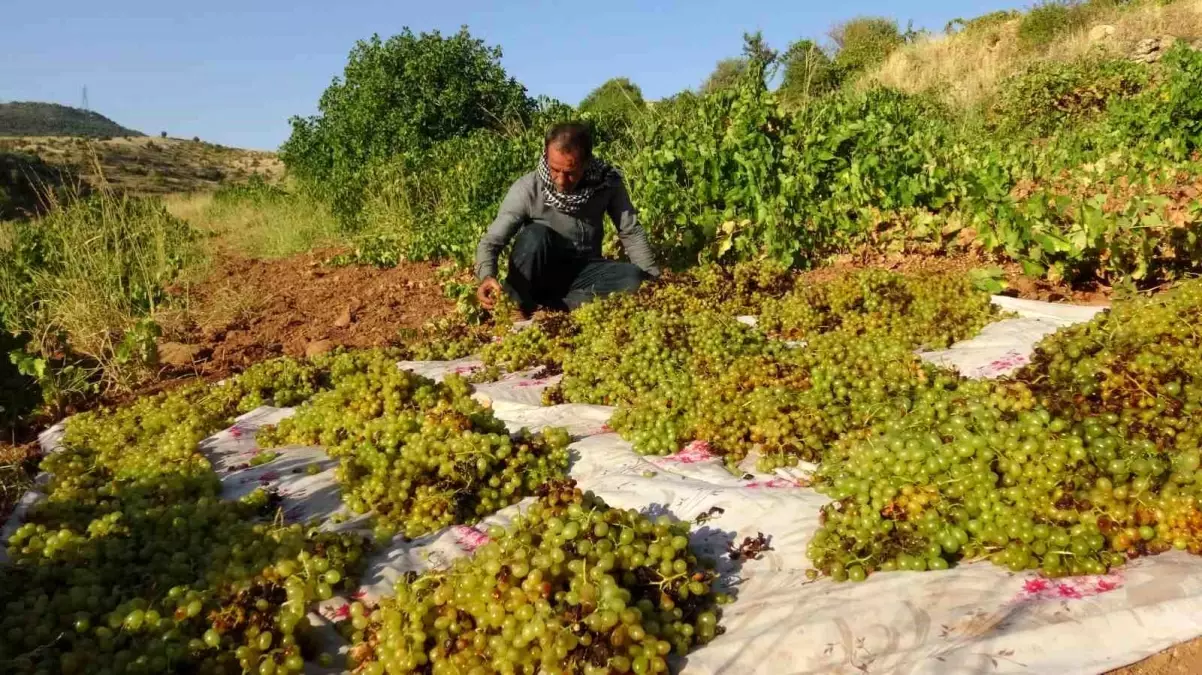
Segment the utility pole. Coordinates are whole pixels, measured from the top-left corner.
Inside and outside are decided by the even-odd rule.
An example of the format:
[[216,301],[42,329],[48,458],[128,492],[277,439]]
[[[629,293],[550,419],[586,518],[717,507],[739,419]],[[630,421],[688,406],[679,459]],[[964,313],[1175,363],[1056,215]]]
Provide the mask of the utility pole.
[[88,99],[87,86],[85,85],[82,92],[82,101],[81,108],[85,111],[89,111],[89,104]]

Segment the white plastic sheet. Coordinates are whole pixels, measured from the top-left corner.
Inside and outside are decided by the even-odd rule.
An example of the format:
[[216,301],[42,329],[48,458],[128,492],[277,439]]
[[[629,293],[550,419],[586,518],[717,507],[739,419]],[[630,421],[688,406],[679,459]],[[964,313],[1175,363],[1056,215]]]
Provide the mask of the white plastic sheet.
[[[1130,663],[1202,634],[1202,559],[1175,553],[1135,561],[1104,576],[1046,580],[1033,573],[1014,574],[985,562],[939,572],[875,574],[861,584],[807,581],[805,549],[826,498],[803,486],[805,470],[734,476],[698,442],[668,457],[642,457],[605,425],[612,409],[601,406],[539,406],[541,390],[551,382],[522,373],[479,388],[477,393],[511,429],[564,426],[574,434],[572,476],[612,505],[689,520],[715,506],[724,510],[693,535],[694,550],[724,559],[723,570],[738,599],[723,610],[724,635],[674,665],[686,673],[1097,673]],[[234,426],[206,440],[202,447],[220,474],[226,496],[234,498],[260,485],[278,488],[290,519],[320,518],[339,529],[365,526],[366,518],[346,515],[332,471],[333,464],[319,448],[285,448],[278,459],[256,468],[237,469],[255,454],[254,430],[291,414],[289,410],[264,407],[240,418]],[[997,376],[1022,364],[1039,338],[1061,326],[1087,319],[1101,308],[1078,308],[997,298],[996,302],[1019,316],[994,323],[974,339],[923,357],[957,368],[968,376]],[[400,574],[442,566],[482,545],[487,523],[508,521],[527,501],[493,515],[477,526],[456,526],[407,543],[400,538],[370,560],[360,594],[369,600],[388,595]],[[739,567],[723,555],[727,544],[761,532],[771,537],[772,551]],[[467,373],[480,362],[467,359],[454,362],[401,364],[436,380],[449,372]],[[344,597],[325,602],[311,620],[325,626],[348,617]],[[314,476],[303,469],[314,462],[323,469]],[[326,631],[330,646],[339,643],[335,633]],[[57,442],[51,433],[44,440],[48,450]]]

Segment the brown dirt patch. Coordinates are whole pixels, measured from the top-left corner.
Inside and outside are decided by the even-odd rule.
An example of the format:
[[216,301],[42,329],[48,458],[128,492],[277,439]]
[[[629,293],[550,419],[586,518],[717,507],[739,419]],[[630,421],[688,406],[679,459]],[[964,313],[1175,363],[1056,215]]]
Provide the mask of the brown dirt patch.
[[1202,638],[1177,645],[1144,660],[1109,672],[1107,675],[1193,675],[1197,673],[1202,673]]
[[1108,287],[1094,286],[1074,288],[1066,284],[1051,282],[1045,279],[1025,276],[1017,263],[992,261],[982,256],[968,254],[951,256],[916,253],[894,254],[862,253],[836,258],[829,265],[801,274],[802,281],[820,282],[836,277],[848,271],[870,268],[886,269],[902,273],[916,273],[940,271],[966,273],[971,270],[982,268],[1001,268],[1007,288],[1002,294],[1026,299],[1089,305],[1109,304],[1111,292]]
[[302,357],[309,346],[325,341],[332,346],[364,348],[398,344],[400,329],[415,328],[453,309],[451,301],[444,297],[436,274],[437,266],[427,263],[404,263],[389,269],[361,266],[334,267],[325,264],[329,252],[317,252],[281,260],[268,261],[226,257],[219,260],[208,280],[185,289],[176,289],[179,313],[166,318],[164,339],[202,347],[192,368],[177,369],[203,376],[224,376],[262,360],[283,355]]

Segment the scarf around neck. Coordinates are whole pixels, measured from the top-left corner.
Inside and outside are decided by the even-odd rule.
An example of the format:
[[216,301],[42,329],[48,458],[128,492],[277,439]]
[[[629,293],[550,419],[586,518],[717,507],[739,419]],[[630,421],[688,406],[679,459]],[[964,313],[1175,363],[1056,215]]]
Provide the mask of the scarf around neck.
[[540,160],[538,173],[545,197],[545,202],[548,206],[573,216],[601,189],[618,185],[621,181],[621,174],[616,168],[596,158],[590,159],[583,176],[571,193],[560,192],[551,178],[545,154]]

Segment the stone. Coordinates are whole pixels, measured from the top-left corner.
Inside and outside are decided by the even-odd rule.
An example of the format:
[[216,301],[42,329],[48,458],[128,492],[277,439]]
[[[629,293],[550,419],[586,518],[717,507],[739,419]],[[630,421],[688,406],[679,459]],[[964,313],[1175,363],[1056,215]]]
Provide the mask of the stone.
[[335,321],[333,325],[337,328],[344,328],[350,325],[353,319],[352,318],[351,309],[348,305]]
[[1115,32],[1115,26],[1106,24],[1102,24],[1092,27],[1088,35],[1089,42],[1098,42],[1106,39],[1112,36]]
[[305,349],[305,356],[311,358],[331,351],[335,346],[333,342],[329,340],[319,340],[308,343]]
[[176,342],[164,342],[157,346],[159,364],[175,367],[182,367],[189,366],[198,361],[203,360],[211,353],[209,349],[201,345],[193,345]]
[[1165,35],[1158,38],[1154,37],[1140,40],[1135,46],[1130,57],[1135,61],[1143,63],[1153,63],[1159,60],[1176,42],[1177,38],[1171,35]]

